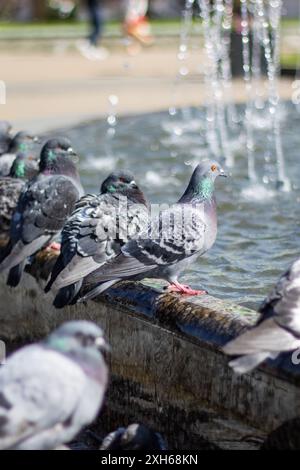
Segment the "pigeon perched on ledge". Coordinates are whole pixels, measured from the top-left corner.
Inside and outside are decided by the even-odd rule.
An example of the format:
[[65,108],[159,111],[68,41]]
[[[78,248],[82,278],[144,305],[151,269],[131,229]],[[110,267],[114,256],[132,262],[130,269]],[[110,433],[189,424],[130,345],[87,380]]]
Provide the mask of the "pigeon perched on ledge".
[[86,277],[83,283],[81,301],[86,301],[100,294],[120,280],[151,278],[159,278],[167,280],[170,284],[169,289],[171,291],[189,295],[196,295],[205,293],[205,291],[198,291],[178,283],[178,276],[199,256],[203,255],[215,242],[217,231],[217,222],[216,203],[214,195],[214,183],[217,176],[225,176],[224,171],[217,162],[206,160],[198,165],[194,171],[186,191],[176,204],[165,210],[160,212],[158,216],[152,218],[146,230],[135,239],[127,242],[121,249],[121,253],[103,266]]
[[131,450],[136,451],[158,451],[167,450],[167,447],[160,433],[155,432],[141,424],[130,424],[127,428],[121,427],[116,430],[105,437],[100,447],[100,450],[123,451],[127,451]]
[[68,216],[72,213],[76,202],[84,193],[76,166],[72,159],[74,152],[68,139],[52,139],[43,147],[39,164],[39,175],[29,182],[21,193],[16,210],[13,216],[10,229],[10,240],[2,256],[0,267],[0,271],[9,270],[8,285],[14,287],[19,283],[27,258],[34,254],[50,242],[61,230]]
[[22,131],[17,133],[11,141],[7,153],[0,155],[0,176],[8,176],[12,165],[14,160],[18,154],[22,153],[26,158],[34,160],[38,158],[38,154],[40,149],[39,138],[26,132]]
[[269,358],[274,359],[282,352],[288,352],[300,348],[300,258],[291,265],[287,272],[282,275],[272,291],[262,304],[259,311],[261,315],[257,325],[231,341],[226,345],[223,349],[226,354],[240,357],[232,360],[229,364],[237,373],[242,374],[250,371]]
[[15,159],[11,168],[9,176],[5,177],[0,177],[0,239],[8,240],[11,220],[17,205],[19,197],[26,184],[26,181],[30,180],[38,174],[38,164],[36,160],[28,160],[23,154],[19,154]]
[[5,364],[0,370],[0,449],[23,450],[49,450],[72,440],[82,428],[92,422],[96,417],[102,404],[108,381],[108,371],[102,355],[108,348],[101,329],[96,325],[87,321],[74,321],[63,324],[56,330],[43,342],[24,347],[9,357]]
[[[135,182],[133,174],[127,171],[119,171],[111,174],[103,183],[101,187],[101,195],[85,195],[76,205],[75,210],[66,223],[62,232],[61,252],[53,269],[50,280],[44,291],[59,290],[54,301],[54,307],[61,308],[72,302],[81,287],[82,279],[100,266],[112,257],[119,253],[122,245],[130,238],[134,238],[148,222],[148,214],[147,203],[143,194]],[[121,226],[125,221],[125,227]]]

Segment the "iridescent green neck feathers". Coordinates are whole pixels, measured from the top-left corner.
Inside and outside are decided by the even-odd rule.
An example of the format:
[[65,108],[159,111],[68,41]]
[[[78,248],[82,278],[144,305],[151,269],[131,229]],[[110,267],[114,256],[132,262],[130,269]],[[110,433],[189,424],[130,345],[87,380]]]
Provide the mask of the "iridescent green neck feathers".
[[203,177],[205,178],[201,179],[195,191],[195,195],[204,199],[212,199],[213,194],[214,190],[214,181],[209,177]]

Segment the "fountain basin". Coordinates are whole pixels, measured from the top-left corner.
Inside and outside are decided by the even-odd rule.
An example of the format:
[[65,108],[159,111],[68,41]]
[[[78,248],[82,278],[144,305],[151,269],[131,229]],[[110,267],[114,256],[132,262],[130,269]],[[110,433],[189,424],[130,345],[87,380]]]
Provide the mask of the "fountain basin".
[[255,322],[257,314],[249,309],[205,295],[198,298],[184,298],[164,293],[161,282],[145,281],[140,283],[124,282],[109,290],[104,296],[88,303],[57,310],[51,305],[52,294],[45,296],[42,290],[56,256],[54,252],[44,251],[37,255],[34,262],[24,276],[21,286],[16,289],[6,288],[4,276],[0,278],[1,309],[0,314],[0,338],[6,342],[8,351],[34,340],[39,340],[59,324],[70,319],[90,319],[103,328],[112,348],[109,364],[111,377],[106,406],[93,428],[97,431],[106,432],[126,423],[139,421],[152,426],[166,436],[170,448],[184,450],[212,448],[228,448],[257,449],[265,436],[284,422],[297,416],[300,403],[300,372],[291,368],[289,358],[285,357],[242,377],[236,376],[227,365],[228,359],[221,351],[222,345]]
[[[255,138],[255,167],[259,180],[256,185],[247,180],[247,163],[245,134],[242,123],[229,133],[230,148],[234,155],[234,167],[227,168],[230,178],[216,180],[216,195],[218,207],[218,235],[215,245],[185,272],[181,280],[195,288],[203,288],[215,296],[256,310],[262,300],[268,293],[278,278],[299,255],[300,238],[298,210],[300,195],[299,181],[300,173],[298,137],[299,133],[300,115],[291,103],[283,103],[280,113],[283,147],[286,163],[286,170],[292,184],[292,192],[286,193],[276,190],[276,162],[273,137],[266,109],[258,110],[253,118]],[[151,203],[173,203],[182,195],[195,165],[205,158],[211,157],[205,138],[206,115],[204,109],[191,108],[180,110],[174,115],[164,112],[117,118],[113,139],[107,134],[108,124],[106,120],[89,121],[76,127],[61,129],[54,135],[64,134],[71,139],[74,147],[82,157],[79,162],[82,181],[87,192],[97,193],[104,178],[115,169],[125,168],[131,170]],[[239,117],[244,117],[244,106],[236,106]],[[217,159],[224,165],[222,152]]]

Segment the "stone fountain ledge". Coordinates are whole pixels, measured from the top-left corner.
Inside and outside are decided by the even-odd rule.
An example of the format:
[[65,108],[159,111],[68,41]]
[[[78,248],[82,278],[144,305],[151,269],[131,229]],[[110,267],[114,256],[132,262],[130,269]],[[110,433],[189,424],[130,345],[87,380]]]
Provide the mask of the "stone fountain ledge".
[[286,358],[274,365],[265,366],[250,374],[240,377],[234,374],[227,364],[229,359],[221,352],[221,346],[256,321],[257,312],[208,296],[190,298],[164,293],[162,283],[146,281],[140,283],[124,282],[111,289],[102,297],[90,302],[58,310],[52,306],[53,294],[44,294],[42,289],[55,260],[55,254],[50,251],[43,251],[37,255],[18,289],[7,288],[4,277],[0,276],[0,338],[6,342],[9,352],[25,343],[41,338],[62,322],[72,319],[90,319],[103,328],[112,348],[110,357],[111,383],[108,394],[107,405],[101,416],[101,427],[110,430],[119,425],[134,421],[141,421],[162,432],[173,449],[196,449],[217,446],[223,448],[257,448],[265,436],[285,421],[296,417],[300,402],[300,374],[289,366],[290,361]]

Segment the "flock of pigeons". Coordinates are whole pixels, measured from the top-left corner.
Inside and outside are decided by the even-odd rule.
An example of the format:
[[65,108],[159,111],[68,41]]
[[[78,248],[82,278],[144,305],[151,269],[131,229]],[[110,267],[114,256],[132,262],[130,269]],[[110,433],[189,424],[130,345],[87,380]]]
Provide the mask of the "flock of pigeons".
[[[19,284],[25,265],[32,256],[47,245],[60,252],[45,291],[53,290],[56,294],[54,305],[58,308],[80,301],[85,301],[98,295],[120,280],[150,277],[166,279],[169,283],[171,291],[192,295],[203,293],[178,283],[178,275],[197,257],[207,251],[214,243],[217,230],[216,207],[214,195],[214,182],[216,177],[225,173],[216,162],[204,161],[197,166],[183,195],[177,203],[153,216],[149,212],[149,206],[142,191],[137,185],[132,174],[127,171],[115,171],[101,184],[100,195],[84,195],[75,161],[76,155],[68,139],[62,138],[51,139],[44,144],[37,161],[31,149],[27,150],[29,136],[22,133],[13,138],[11,147],[19,146],[19,152],[13,155],[10,147],[8,153],[0,157],[0,171],[2,175],[0,187],[0,216],[3,223],[2,236],[6,235],[8,239],[0,257],[0,272],[8,271],[7,285],[14,287]],[[7,162],[10,157],[12,165],[7,176],[2,170],[2,160]]]
[[[176,203],[154,214],[130,171],[115,171],[102,182],[99,195],[84,194],[76,164],[79,158],[67,138],[53,138],[41,145],[39,139],[24,132],[12,136],[10,123],[0,121],[0,272],[7,271],[7,284],[13,288],[20,283],[25,265],[30,262],[38,251],[47,247],[57,251],[57,259],[44,291],[55,292],[54,307],[59,308],[94,298],[119,281],[128,279],[135,280],[152,277],[167,280],[169,291],[189,295],[197,295],[205,293],[181,284],[177,279],[188,265],[212,247],[217,236],[217,220],[214,184],[217,176],[226,176],[218,162],[204,160],[195,168],[185,192]],[[107,383],[107,369],[102,353],[106,346],[102,332],[96,325],[83,321],[66,323],[55,331],[43,343],[25,347],[11,356],[0,372],[0,448],[53,448],[72,439],[82,427],[94,419],[101,406]],[[300,348],[300,259],[282,277],[260,309],[261,317],[257,325],[223,347],[226,353],[237,357],[229,364],[239,373],[250,371],[266,359],[275,357],[282,352]],[[139,436],[139,441],[155,439],[149,430],[133,424],[130,431],[122,429],[105,442],[133,442]],[[32,376],[33,369],[38,373]]]

